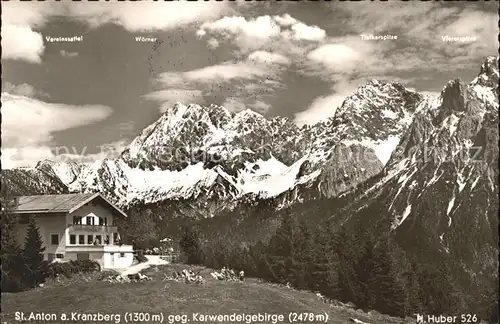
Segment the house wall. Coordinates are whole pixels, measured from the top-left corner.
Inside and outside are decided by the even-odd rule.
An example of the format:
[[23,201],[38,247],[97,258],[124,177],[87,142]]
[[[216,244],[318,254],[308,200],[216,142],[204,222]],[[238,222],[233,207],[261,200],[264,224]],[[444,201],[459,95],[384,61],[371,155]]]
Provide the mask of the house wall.
[[[76,230],[72,228],[74,216],[82,217],[81,225],[91,225],[86,216],[91,216],[94,220],[94,225],[99,225],[99,217],[107,219],[107,226],[114,226],[114,219],[115,215],[110,208],[107,207],[103,201],[98,198],[88,203],[71,213],[45,214],[33,215],[36,223],[42,237],[43,243],[46,248],[44,255],[47,261],[49,254],[64,254],[62,261],[76,260],[80,257],[88,257],[88,259],[96,261],[104,268],[125,268],[129,266],[133,263],[133,248],[129,245],[114,245],[113,238],[113,233],[98,232],[89,230]],[[26,234],[27,224],[16,224],[16,236],[19,244],[23,247]],[[88,235],[96,236],[101,235],[103,244],[107,233],[111,237],[109,244],[95,245],[88,241]],[[51,245],[51,234],[59,234],[59,245]],[[85,235],[85,244],[79,245],[79,235]],[[70,244],[70,235],[76,235],[76,244]]]
[[91,231],[81,230],[76,231],[71,228],[73,224],[74,217],[82,217],[81,225],[91,225],[91,221],[89,221],[88,216],[92,217],[94,224],[98,226],[100,217],[106,219],[107,226],[113,226],[114,222],[114,215],[110,209],[105,207],[97,198],[93,204],[90,202],[71,213],[67,215],[66,222],[68,227],[66,231],[67,233],[67,239],[66,244],[70,246],[70,235],[76,235],[76,245],[80,245],[79,240],[79,235],[85,235],[85,245],[91,244],[94,242],[88,242],[88,235],[92,235],[95,240],[96,235],[101,235],[101,244],[104,244],[105,235],[109,235],[109,244],[114,244],[113,239],[113,233],[104,233]]
[[[88,250],[89,255],[89,259],[97,261],[103,268],[125,268],[133,264],[133,247],[128,245],[117,246],[113,240],[113,234],[109,232],[110,238],[110,245],[98,246],[82,246],[78,244],[78,235],[94,235],[100,235],[104,238],[106,234],[89,231],[71,231],[68,227],[67,232],[67,247],[68,252],[65,259],[70,260],[77,260],[78,254]],[[74,216],[82,217],[82,225],[91,225],[86,216],[92,216],[94,220],[94,224],[99,224],[99,217],[107,219],[107,226],[114,226],[114,220],[117,216],[98,199],[96,199],[92,205],[92,201],[66,216],[67,227],[72,225]],[[77,244],[70,246],[69,235],[76,234]],[[80,252],[72,252],[77,250]]]
[[93,224],[99,225],[99,217],[107,218],[107,226],[113,226],[113,220],[114,216],[110,209],[105,207],[96,200],[94,205],[90,202],[73,212],[68,214],[66,218],[67,225],[73,225],[73,216],[78,216],[82,217],[82,224],[87,224],[87,216],[93,217],[95,223]]
[[[65,220],[66,215],[61,213],[56,214],[31,214],[34,218],[42,239],[42,243],[45,248],[44,254],[46,261],[48,258],[48,254],[51,253],[57,254],[58,253],[64,253],[66,245]],[[16,236],[18,244],[22,247],[24,247],[28,224],[16,224]],[[51,234],[59,234],[59,245],[51,245]]]
[[123,269],[128,267],[132,265],[134,259],[132,246],[124,246],[118,247],[105,247],[105,251],[103,259],[103,267],[111,269]]
[[67,260],[77,260],[79,252],[88,254],[88,258],[97,262],[101,265],[101,268],[112,269],[121,269],[126,268],[132,265],[134,259],[133,254],[133,249],[131,245],[124,245],[120,246],[116,245],[109,245],[105,246],[92,246],[88,247],[78,246],[68,246],[67,249],[66,256]]

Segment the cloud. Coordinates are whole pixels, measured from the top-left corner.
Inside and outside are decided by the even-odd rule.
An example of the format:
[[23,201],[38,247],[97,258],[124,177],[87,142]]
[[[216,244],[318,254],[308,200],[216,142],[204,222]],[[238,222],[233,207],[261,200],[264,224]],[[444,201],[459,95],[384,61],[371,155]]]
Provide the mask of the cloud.
[[77,52],[70,52],[63,50],[60,51],[61,56],[69,58],[75,57],[79,55],[79,53]]
[[24,96],[6,93],[2,93],[2,143],[4,147],[19,147],[30,146],[51,142],[53,133],[97,122],[108,117],[112,111],[108,106],[94,105],[79,106],[50,103]]
[[266,15],[248,19],[242,16],[227,16],[217,20],[203,23],[197,33],[198,37],[203,37],[207,35],[216,36],[228,41],[233,42],[244,52],[249,52],[261,49],[270,49],[274,47],[281,47],[285,51],[291,48],[295,51],[302,46],[308,46],[300,43],[305,41],[312,42],[319,42],[325,39],[327,33],[318,26],[309,26],[287,14],[279,16],[274,16]]
[[251,53],[245,60],[235,62],[230,61],[185,72],[166,72],[159,75],[156,81],[158,90],[144,95],[144,99],[153,100],[160,102],[160,112],[177,102],[204,104],[204,95],[219,96],[228,96],[223,91],[230,91],[231,95],[223,105],[230,110],[239,111],[248,107],[261,112],[267,111],[269,107],[262,102],[262,97],[273,93],[275,89],[282,87],[280,74],[283,70],[283,65],[290,63],[287,58],[278,54],[262,51]]
[[261,58],[265,56],[271,57],[275,59],[281,57],[270,55],[272,53],[258,53],[250,59],[237,62],[230,61],[189,71],[181,72],[167,72],[160,74],[157,80],[160,84],[185,90],[187,86],[190,90],[194,86],[202,84],[217,84],[239,80],[253,80],[261,78],[266,78],[271,79],[276,78],[275,74],[279,72],[279,67],[275,66],[274,69],[268,66],[263,62],[256,58]]
[[[102,3],[95,3],[90,6],[84,3],[66,2],[29,3],[15,2],[5,3],[2,7],[2,59],[24,60],[31,63],[40,63],[45,48],[41,34],[34,30],[42,27],[53,17],[62,16],[82,22],[95,28],[104,24],[113,23],[133,32],[167,30],[212,19],[215,19],[228,12],[229,5],[225,2],[208,2],[194,3],[187,1],[159,2],[152,1],[141,1],[137,2]],[[71,53],[65,55],[61,52],[62,56],[69,57],[76,56]]]
[[267,40],[273,37],[280,36],[281,28],[273,18],[269,16],[260,16],[254,19],[247,20],[245,17],[239,16],[233,16],[231,17],[224,17],[215,21],[202,24],[198,35],[202,36],[208,31],[221,34],[224,36],[239,36],[248,40],[261,39]]
[[288,65],[292,62],[287,57],[281,54],[273,53],[265,51],[256,51],[251,53],[248,57],[249,60],[264,63],[272,63],[286,65]]
[[20,84],[16,85],[12,83],[6,81],[5,85],[2,90],[7,93],[33,98],[37,97],[39,98],[44,97],[49,98],[50,96],[46,93],[38,90],[33,87],[32,85],[25,83]]
[[[358,51],[360,45],[369,51],[362,51],[365,58],[369,60],[363,67],[369,73],[385,73],[396,70],[405,72],[428,70],[453,71],[459,64],[462,68],[471,67],[475,64],[473,58],[482,58],[497,52],[498,44],[496,40],[498,32],[498,17],[496,13],[478,10],[474,7],[444,6],[437,3],[431,3],[427,6],[415,6],[410,8],[403,3],[394,2],[388,3],[384,11],[377,10],[377,3],[355,3],[351,2],[340,8],[346,18],[340,21],[347,33],[359,35],[397,35],[399,40],[373,41],[358,41],[356,45],[350,45]],[[477,36],[477,41],[468,43],[450,42],[443,42],[440,36]],[[370,44],[371,48],[365,45]]]
[[237,98],[232,97],[228,97],[223,103],[222,106],[227,109],[234,112],[239,112],[244,110],[247,109],[246,105]]
[[334,116],[336,110],[342,103],[345,99],[344,94],[335,94],[327,96],[320,97],[315,99],[311,105],[307,110],[300,112],[295,115],[295,121],[299,126],[306,124],[310,125],[315,124],[321,121],[326,120],[330,117]]
[[256,76],[260,76],[265,75],[266,71],[258,66],[253,66],[244,62],[240,62],[238,63],[230,63],[211,66],[195,70],[190,71],[183,74],[184,78],[191,81],[207,82],[224,81],[229,81],[233,79],[246,78],[252,78]]
[[350,79],[343,75],[337,75],[334,80],[334,84],[332,88],[333,93],[314,99],[310,106],[305,110],[295,114],[294,122],[299,125],[305,125],[303,124],[311,125],[326,120],[335,115],[337,108],[341,106],[345,99],[356,91],[358,87],[366,83],[370,79],[365,77],[356,79]]
[[328,44],[319,47],[308,54],[308,58],[313,61],[322,64],[331,69],[335,71],[342,72],[350,72],[360,65],[357,65],[364,59],[363,55],[355,49],[349,46],[342,44]]
[[293,25],[299,22],[299,21],[288,14],[285,14],[281,16],[273,16],[273,19],[280,25],[286,27]]
[[2,148],[1,161],[2,165],[2,169],[9,169],[21,167],[34,167],[39,161],[48,160],[59,162],[76,162],[88,165],[100,160],[118,158],[123,150],[128,146],[128,141],[122,139],[117,141],[105,144],[98,148],[98,153],[89,154],[86,147],[71,147],[39,145],[33,146],[28,146],[17,148]]
[[150,93],[144,96],[145,99],[157,101],[163,103],[160,107],[160,111],[163,112],[176,103],[180,102],[184,104],[195,103],[201,103],[203,99],[203,92],[199,90],[179,89],[169,89],[167,90],[161,90]]
[[32,30],[26,26],[19,26],[8,24],[2,26],[1,34],[2,40],[1,39],[2,51],[2,59],[24,60],[33,63],[41,63],[41,56],[45,48],[41,34]]
[[301,40],[316,41],[318,42],[324,40],[326,36],[326,32],[322,29],[316,26],[309,26],[301,22],[299,22],[291,26],[291,31],[285,33],[286,37],[290,37],[296,40]]
[[249,104],[249,107],[254,110],[262,114],[266,114],[271,108],[271,105],[259,100],[257,100],[253,103]]
[[72,3],[68,6],[71,16],[87,22],[92,26],[97,26],[108,23],[113,23],[121,26],[130,31],[149,31],[166,30],[218,17],[229,9],[226,2],[205,2],[195,3],[187,1],[160,2],[152,1],[140,1],[138,2],[102,3],[94,3],[91,7],[83,3]]

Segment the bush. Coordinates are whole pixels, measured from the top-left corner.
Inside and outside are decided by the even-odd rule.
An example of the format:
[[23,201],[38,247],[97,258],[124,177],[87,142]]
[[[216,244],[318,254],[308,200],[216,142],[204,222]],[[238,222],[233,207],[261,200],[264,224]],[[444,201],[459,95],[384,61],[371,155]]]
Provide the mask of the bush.
[[89,260],[75,260],[77,261],[72,260],[72,261],[61,263],[58,262],[49,264],[49,277],[57,277],[58,275],[62,275],[68,278],[73,274],[80,273],[87,273],[99,271],[101,270],[100,264],[95,261]]
[[139,263],[147,262],[148,260],[143,254],[139,254],[135,256],[137,257],[136,258]]

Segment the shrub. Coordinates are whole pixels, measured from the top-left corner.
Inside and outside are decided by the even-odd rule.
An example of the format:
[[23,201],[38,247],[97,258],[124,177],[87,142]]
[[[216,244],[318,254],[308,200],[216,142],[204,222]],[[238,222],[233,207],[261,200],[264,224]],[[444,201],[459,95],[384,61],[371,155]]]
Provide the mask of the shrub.
[[57,277],[59,274],[68,278],[73,274],[80,273],[87,273],[99,271],[101,270],[100,264],[95,261],[89,260],[75,260],[77,261],[72,260],[72,261],[61,263],[56,262],[49,265],[49,277]]
[[139,263],[147,262],[148,261],[147,256],[146,258],[143,254],[139,254],[135,256],[137,257],[136,258]]

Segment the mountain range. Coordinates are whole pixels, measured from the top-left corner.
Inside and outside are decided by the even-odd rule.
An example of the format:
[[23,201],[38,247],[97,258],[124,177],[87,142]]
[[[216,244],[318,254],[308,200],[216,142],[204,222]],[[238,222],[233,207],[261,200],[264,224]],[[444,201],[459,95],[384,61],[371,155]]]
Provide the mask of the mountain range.
[[263,237],[272,230],[280,211],[290,211],[313,222],[331,218],[339,227],[360,222],[369,223],[379,232],[392,232],[406,250],[421,260],[429,260],[428,251],[433,250],[451,259],[472,277],[495,273],[498,266],[498,175],[498,146],[499,80],[498,57],[487,57],[476,78],[467,85],[459,79],[448,82],[438,96],[425,95],[408,89],[396,82],[371,80],[345,99],[332,117],[311,126],[298,126],[290,119],[279,117],[268,119],[250,110],[232,112],[220,106],[173,105],[155,122],[144,129],[117,158],[96,161],[86,165],[72,161],[63,162],[41,161],[33,168],[2,170],[2,182],[15,194],[39,194],[99,191],[125,209],[145,211],[177,222],[186,219],[201,219],[210,223],[216,233],[237,236],[237,240]]

